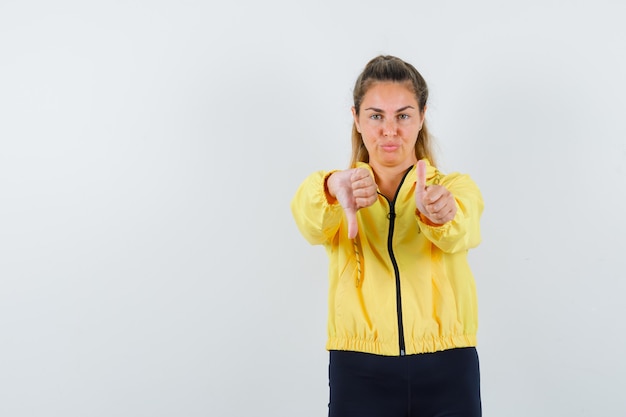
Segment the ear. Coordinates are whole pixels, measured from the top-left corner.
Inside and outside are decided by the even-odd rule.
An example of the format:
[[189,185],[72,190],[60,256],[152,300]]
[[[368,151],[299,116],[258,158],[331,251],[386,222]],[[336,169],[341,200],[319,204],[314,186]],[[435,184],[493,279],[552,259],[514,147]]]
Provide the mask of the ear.
[[356,108],[353,106],[351,109],[354,121],[355,126],[358,132],[361,133],[360,124],[359,126],[358,116],[356,112]]
[[420,124],[420,130],[421,130],[425,119],[425,115],[427,108],[427,104],[420,113],[420,119],[421,117]]

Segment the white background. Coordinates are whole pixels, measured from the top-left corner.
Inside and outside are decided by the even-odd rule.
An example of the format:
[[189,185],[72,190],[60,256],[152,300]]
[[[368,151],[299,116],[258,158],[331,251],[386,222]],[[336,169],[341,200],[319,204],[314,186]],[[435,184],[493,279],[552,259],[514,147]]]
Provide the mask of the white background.
[[483,242],[470,256],[478,287],[480,307],[479,352],[485,417],[626,416],[625,306],[626,115],[626,3],[619,1],[308,1],[201,2],[197,1],[1,1],[0,14],[0,413],[1,417],[320,416],[327,414],[326,259],[321,247],[309,246],[297,232],[288,206],[297,186],[313,170],[346,167],[350,154],[351,92],[355,78],[369,59],[380,53],[397,55],[415,65],[430,84],[431,98],[427,117],[439,147],[441,170],[468,172],[480,186],[487,204],[482,222]]

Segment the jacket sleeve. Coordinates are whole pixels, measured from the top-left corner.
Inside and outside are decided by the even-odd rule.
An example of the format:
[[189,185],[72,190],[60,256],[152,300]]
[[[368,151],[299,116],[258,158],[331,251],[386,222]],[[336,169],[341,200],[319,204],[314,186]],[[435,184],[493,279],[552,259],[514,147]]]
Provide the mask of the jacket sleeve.
[[416,217],[422,232],[432,243],[444,252],[451,253],[465,251],[477,246],[481,242],[480,227],[480,219],[484,206],[482,195],[477,185],[469,176],[456,173],[444,176],[440,184],[447,188],[455,198],[458,208],[454,218],[450,221],[440,226],[431,226],[423,221],[420,215],[416,210]]
[[313,245],[325,243],[329,241],[335,236],[339,229],[343,218],[343,208],[336,202],[329,202],[325,188],[326,179],[334,172],[317,171],[308,176],[301,184],[298,188],[291,202],[291,210],[297,226],[300,232],[309,243]]

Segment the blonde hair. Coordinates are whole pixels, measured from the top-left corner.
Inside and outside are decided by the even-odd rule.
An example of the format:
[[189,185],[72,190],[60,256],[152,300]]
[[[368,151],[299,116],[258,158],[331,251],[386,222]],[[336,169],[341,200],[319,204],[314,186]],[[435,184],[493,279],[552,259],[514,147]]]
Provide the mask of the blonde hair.
[[[380,55],[369,61],[357,79],[353,92],[353,98],[355,111],[358,117],[363,97],[374,83],[384,81],[391,81],[406,84],[414,93],[419,106],[420,112],[424,113],[428,97],[428,88],[424,79],[414,66],[394,56]],[[415,154],[418,160],[426,158],[435,166],[432,139],[427,128],[425,119],[415,145]],[[352,151],[350,167],[354,167],[357,162],[369,162],[369,153],[364,145],[362,137],[353,122],[352,133]]]

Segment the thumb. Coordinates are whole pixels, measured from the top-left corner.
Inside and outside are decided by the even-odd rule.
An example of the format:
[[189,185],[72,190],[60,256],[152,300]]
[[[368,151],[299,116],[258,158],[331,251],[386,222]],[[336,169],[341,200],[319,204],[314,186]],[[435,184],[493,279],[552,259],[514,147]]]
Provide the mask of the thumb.
[[356,215],[356,210],[353,208],[348,208],[344,209],[345,212],[348,225],[348,238],[351,239],[355,238],[358,232],[358,227]]
[[416,182],[416,193],[423,194],[426,190],[426,164],[423,160],[419,160],[417,163],[416,173],[417,177]]

